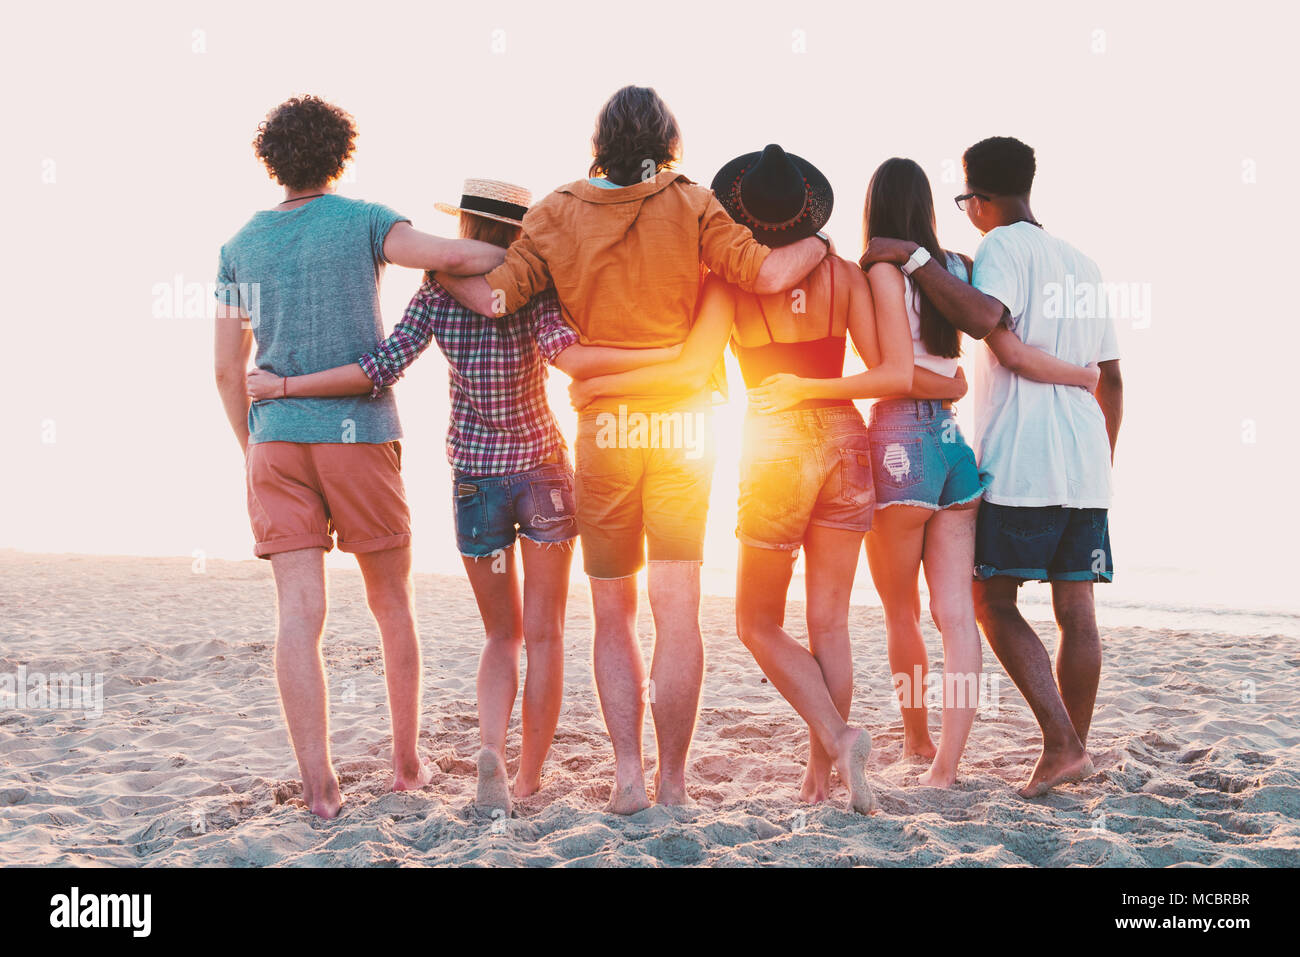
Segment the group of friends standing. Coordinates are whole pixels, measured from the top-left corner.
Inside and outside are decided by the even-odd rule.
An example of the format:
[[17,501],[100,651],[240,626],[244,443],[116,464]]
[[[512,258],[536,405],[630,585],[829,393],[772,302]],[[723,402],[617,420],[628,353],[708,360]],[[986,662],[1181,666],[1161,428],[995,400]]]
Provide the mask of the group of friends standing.
[[[1093,773],[1086,746],[1102,661],[1092,585],[1113,579],[1107,515],[1123,395],[1114,325],[1104,308],[1061,308],[1056,285],[1101,291],[1097,265],[1037,223],[1030,209],[1034,150],[1007,136],[982,140],[963,154],[965,189],[954,200],[984,237],[973,259],[939,245],[930,182],[917,162],[889,158],[871,176],[863,211],[865,251],[857,264],[839,257],[822,231],[833,209],[833,188],[814,164],[773,144],[727,162],[706,189],[676,170],[682,140],[674,115],[652,88],[621,88],[599,111],[589,174],[533,203],[525,188],[470,178],[458,205],[459,240],[424,234],[391,209],[331,191],[352,152],[356,126],[345,111],[314,97],[293,98],[267,114],[253,146],[287,198],[255,215],[220,249],[215,372],[225,411],[246,454],[247,500],[258,556],[270,559],[277,588],[276,679],[310,811],[332,818],[344,803],[330,755],[327,686],[319,647],[326,613],[325,552],[334,546],[356,555],[382,639],[393,734],[394,790],[424,787],[433,774],[418,752],[422,668],[413,605],[409,515],[401,474],[401,432],[391,387],[433,341],[448,360],[451,414],[446,438],[457,543],[486,628],[477,684],[480,729],[477,804],[501,810],[539,790],[563,700],[563,633],[573,542],[579,538],[593,602],[593,673],[616,764],[607,811],[623,814],[688,800],[688,763],[704,677],[699,577],[713,472],[712,395],[725,388],[722,353],[731,344],[748,392],[737,515],[736,634],[810,730],[801,800],[830,800],[836,775],[860,814],[876,807],[866,768],[872,738],[849,721],[854,679],[848,605],[862,546],[882,602],[904,733],[903,758],[928,761],[920,785],[951,787],[980,702],[981,630],[1041,725],[1044,751],[1021,793],[1029,797]],[[929,734],[919,577],[943,643],[941,727],[937,747]],[[392,333],[384,337],[377,290],[387,263],[424,270],[424,279]],[[1016,604],[1024,580],[1050,581],[1059,638],[1055,664]],[[964,336],[978,340],[974,448],[962,437],[952,407],[968,390],[959,365]],[[579,425],[572,456],[545,395],[550,365],[568,373]],[[805,555],[807,645],[785,630],[786,596],[799,550]],[[636,636],[637,574],[645,567],[656,636],[648,674]],[[512,782],[504,756],[523,649],[527,649],[518,764]],[[649,705],[658,753],[651,790],[645,779],[641,733]],[[867,371],[843,375],[850,340]],[[875,399],[865,420],[854,401]]]

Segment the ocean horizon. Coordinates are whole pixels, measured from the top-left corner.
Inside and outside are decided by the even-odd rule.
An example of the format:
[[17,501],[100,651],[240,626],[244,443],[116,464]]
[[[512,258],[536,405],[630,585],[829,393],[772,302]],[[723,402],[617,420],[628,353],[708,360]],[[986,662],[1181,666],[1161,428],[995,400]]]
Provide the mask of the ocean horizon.
[[[1133,627],[1214,633],[1226,636],[1275,635],[1300,639],[1300,598],[1258,577],[1216,576],[1194,569],[1137,566],[1117,569],[1117,581],[1096,587],[1098,623],[1103,630]],[[0,554],[48,557],[72,555],[89,558],[188,558],[197,569],[208,560],[258,562],[246,554],[211,554],[171,555],[129,552],[93,553],[64,550],[46,552],[8,547],[0,549]],[[414,569],[415,573],[465,577],[457,553],[443,554],[415,546]],[[1053,618],[1049,585],[1029,581],[1021,590],[1021,606],[1028,620],[1049,623]],[[701,587],[703,595],[729,598],[735,595],[735,569],[707,563],[702,570]],[[851,596],[851,605],[880,608],[880,602],[863,558]],[[334,550],[326,557],[329,569],[357,568],[351,555]],[[803,600],[804,582],[800,557],[790,586],[789,600]],[[584,586],[580,551],[576,556],[570,586]],[[923,576],[920,585],[923,609],[928,598]],[[640,587],[645,588],[645,570],[639,576]]]

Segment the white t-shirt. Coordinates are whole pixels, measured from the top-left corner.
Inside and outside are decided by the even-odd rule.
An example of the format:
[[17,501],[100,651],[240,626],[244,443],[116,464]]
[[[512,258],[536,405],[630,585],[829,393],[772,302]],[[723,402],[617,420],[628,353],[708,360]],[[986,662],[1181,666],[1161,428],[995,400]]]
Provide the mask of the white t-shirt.
[[[955,377],[959,364],[959,358],[935,356],[928,351],[921,337],[921,319],[919,311],[920,301],[919,296],[910,277],[905,276],[905,305],[910,327],[914,351],[914,364],[947,377]],[[946,267],[950,273],[966,282],[968,277],[965,264],[957,254],[949,252],[947,256]]]
[[[978,349],[975,389],[975,450],[980,467],[993,475],[985,500],[1002,505],[1028,507],[1060,505],[1073,508],[1109,508],[1111,499],[1110,448],[1103,414],[1094,397],[1081,388],[1034,382],[1005,370],[988,347]],[[973,285],[1007,306],[1012,331],[1026,343],[1076,365],[1119,359],[1115,329],[1097,265],[1068,243],[1025,221],[994,229],[983,240],[974,259]]]

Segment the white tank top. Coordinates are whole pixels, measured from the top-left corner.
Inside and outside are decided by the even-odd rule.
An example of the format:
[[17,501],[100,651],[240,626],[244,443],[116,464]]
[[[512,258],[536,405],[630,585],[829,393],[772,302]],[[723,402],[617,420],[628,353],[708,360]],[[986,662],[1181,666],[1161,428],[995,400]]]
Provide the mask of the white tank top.
[[[935,356],[930,353],[922,340],[920,332],[921,322],[919,311],[919,296],[910,277],[905,277],[905,302],[913,343],[915,365],[950,378],[956,374],[960,359]],[[948,252],[945,266],[949,272],[964,282],[968,281],[965,264],[957,255]]]

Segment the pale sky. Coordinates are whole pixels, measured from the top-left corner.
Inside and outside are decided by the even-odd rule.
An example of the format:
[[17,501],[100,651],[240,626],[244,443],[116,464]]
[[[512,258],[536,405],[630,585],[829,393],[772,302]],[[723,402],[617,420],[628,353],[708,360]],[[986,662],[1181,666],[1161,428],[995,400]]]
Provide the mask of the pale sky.
[[[3,416],[4,480],[0,546],[33,550],[251,558],[240,456],[212,384],[210,296],[218,248],[255,211],[282,198],[250,149],[258,120],[289,95],[313,92],[353,112],[360,130],[354,177],[339,192],[392,205],[422,228],[451,235],[455,221],[433,210],[434,201],[456,201],[465,176],[507,179],[541,193],[586,174],[594,113],[625,82],[654,85],[674,110],[684,133],[683,171],[706,184],[724,161],[773,141],[819,165],[837,192],[829,231],[846,258],[860,254],[862,200],[871,171],[889,155],[914,157],[932,177],[944,245],[971,254],[980,237],[953,206],[963,148],[988,135],[1016,135],[1036,148],[1039,167],[1033,205],[1039,221],[1095,258],[1106,280],[1139,284],[1151,294],[1151,316],[1117,322],[1127,394],[1112,520],[1116,567],[1127,594],[1140,595],[1151,570],[1187,569],[1188,601],[1282,603],[1294,608],[1297,452],[1291,384],[1299,316],[1292,275],[1297,257],[1295,6],[1287,4],[1096,3],[1067,10],[1041,3],[820,4],[658,4],[651,7],[479,2],[396,5],[223,3],[45,4],[10,12],[1,52],[8,147],[0,158],[6,216]],[[445,457],[446,367],[432,348],[398,388],[419,568],[455,571]],[[707,564],[723,569],[734,562],[735,462],[724,453],[715,481]],[[415,271],[389,268],[382,299],[389,328],[420,281]],[[159,317],[158,286],[180,284],[180,314]],[[572,428],[559,372],[552,374],[553,404]]]

